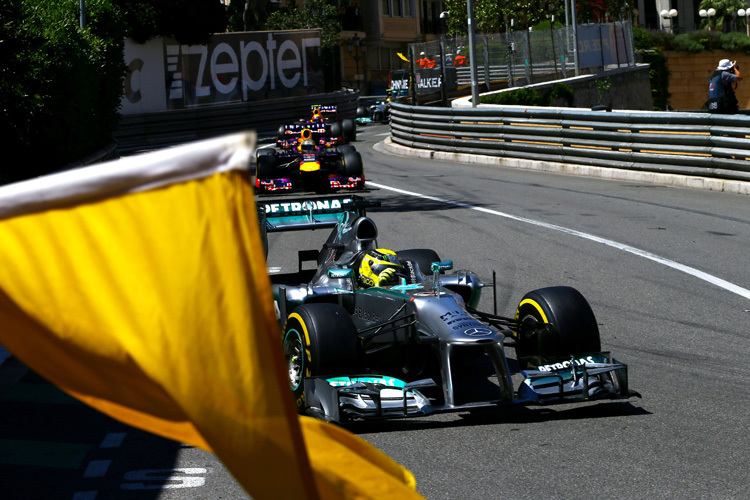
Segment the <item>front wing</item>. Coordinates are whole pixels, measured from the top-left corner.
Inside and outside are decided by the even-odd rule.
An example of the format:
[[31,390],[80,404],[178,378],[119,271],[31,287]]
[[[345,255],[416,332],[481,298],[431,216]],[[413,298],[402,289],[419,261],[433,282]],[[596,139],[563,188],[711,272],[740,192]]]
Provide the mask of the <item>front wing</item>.
[[359,419],[388,419],[421,417],[436,413],[462,412],[501,407],[579,403],[600,400],[619,400],[642,396],[638,393],[628,389],[627,365],[614,360],[609,353],[597,353],[577,359],[548,365],[539,370],[520,371],[524,379],[512,400],[494,400],[452,405],[435,405],[419,390],[438,386],[431,378],[408,383],[392,377],[373,375],[329,377],[309,377],[304,380],[306,413],[324,420],[338,422]]

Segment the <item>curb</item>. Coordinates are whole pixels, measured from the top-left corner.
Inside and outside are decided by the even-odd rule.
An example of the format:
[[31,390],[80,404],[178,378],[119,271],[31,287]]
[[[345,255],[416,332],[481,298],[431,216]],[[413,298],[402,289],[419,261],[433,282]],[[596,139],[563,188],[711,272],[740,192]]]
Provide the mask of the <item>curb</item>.
[[698,189],[722,192],[733,194],[750,195],[750,182],[703,177],[660,173],[552,162],[460,153],[454,153],[412,148],[393,143],[390,136],[383,141],[386,150],[391,153],[402,156],[483,165],[541,171],[571,175],[594,177],[608,180],[629,181],[683,188]]

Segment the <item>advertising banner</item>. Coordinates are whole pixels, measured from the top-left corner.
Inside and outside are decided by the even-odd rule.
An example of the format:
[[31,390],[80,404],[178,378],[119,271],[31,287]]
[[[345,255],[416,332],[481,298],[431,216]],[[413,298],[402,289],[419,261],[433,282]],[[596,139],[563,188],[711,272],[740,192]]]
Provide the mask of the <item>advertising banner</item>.
[[125,49],[125,60],[128,70],[125,80],[121,111],[125,115],[230,103],[244,102],[322,93],[325,88],[320,59],[320,30],[296,30],[275,32],[248,32],[215,34],[210,45],[184,45],[167,38],[157,38],[140,45],[126,38]]
[[577,27],[579,65],[581,69],[628,63],[623,28],[614,24],[595,25],[581,25]]

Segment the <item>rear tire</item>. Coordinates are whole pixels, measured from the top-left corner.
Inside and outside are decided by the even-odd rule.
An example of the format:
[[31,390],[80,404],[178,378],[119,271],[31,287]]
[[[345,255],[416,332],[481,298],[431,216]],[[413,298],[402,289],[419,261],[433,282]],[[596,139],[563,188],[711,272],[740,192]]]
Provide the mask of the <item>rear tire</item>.
[[359,152],[355,151],[345,151],[343,155],[344,165],[344,175],[348,177],[363,177],[363,168],[361,156]]
[[344,137],[347,142],[352,142],[356,141],[356,127],[354,123],[351,119],[344,119],[342,122],[342,129]]
[[335,122],[330,125],[330,135],[335,138],[343,137],[342,136],[342,128],[340,123],[336,122]]
[[279,140],[283,140],[285,138],[286,134],[286,129],[284,125],[280,125],[277,131],[277,137]]
[[349,151],[354,152],[356,152],[356,148],[353,145],[349,144],[344,144],[339,146],[338,147],[337,145],[336,150],[343,155],[344,154]]
[[597,322],[591,307],[581,293],[574,288],[562,286],[534,290],[526,294],[520,302],[516,312],[516,318],[520,324],[515,349],[521,369],[542,365],[552,361],[568,359],[574,355],[601,351],[601,344]]
[[288,364],[290,388],[293,392],[298,411],[302,413],[305,409],[304,388],[304,377],[335,375],[352,375],[358,373],[360,362],[360,354],[361,350],[356,328],[350,316],[344,308],[336,304],[307,304],[297,307],[288,317],[284,326],[283,341],[283,350]]
[[256,150],[256,162],[259,157],[272,155],[276,152],[274,148],[261,148]]

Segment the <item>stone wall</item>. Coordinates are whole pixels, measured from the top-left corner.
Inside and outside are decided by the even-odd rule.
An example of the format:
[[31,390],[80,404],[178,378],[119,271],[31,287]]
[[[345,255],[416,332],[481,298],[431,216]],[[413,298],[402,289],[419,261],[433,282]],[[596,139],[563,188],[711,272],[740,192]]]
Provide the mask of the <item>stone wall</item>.
[[664,53],[667,59],[667,67],[670,73],[669,82],[670,102],[670,109],[681,111],[694,111],[701,110],[708,97],[708,80],[710,75],[715,69],[721,59],[736,60],[744,79],[738,83],[736,91],[740,109],[750,109],[750,56],[742,54],[719,51],[706,51],[696,54],[691,54],[682,52],[666,51]]

